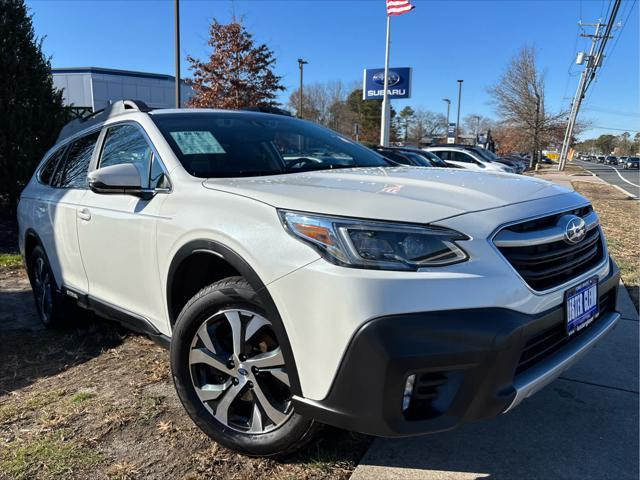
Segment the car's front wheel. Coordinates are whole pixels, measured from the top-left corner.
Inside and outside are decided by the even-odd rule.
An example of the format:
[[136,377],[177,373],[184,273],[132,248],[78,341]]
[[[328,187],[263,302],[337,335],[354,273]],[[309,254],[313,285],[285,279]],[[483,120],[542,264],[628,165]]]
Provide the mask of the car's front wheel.
[[271,322],[250,285],[242,277],[231,277],[204,288],[190,300],[179,315],[172,337],[171,348],[171,363],[174,382],[181,401],[194,422],[207,434],[222,445],[249,455],[266,456],[282,454],[297,448],[312,436],[315,426],[313,421],[303,418],[294,411],[291,401],[292,394],[288,372],[290,367],[285,360],[279,339]]

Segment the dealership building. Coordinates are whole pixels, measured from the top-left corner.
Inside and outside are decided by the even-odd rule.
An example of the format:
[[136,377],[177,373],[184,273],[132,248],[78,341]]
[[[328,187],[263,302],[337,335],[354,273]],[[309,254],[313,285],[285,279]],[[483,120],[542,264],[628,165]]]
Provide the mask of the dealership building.
[[[72,68],[52,68],[53,85],[57,88],[63,90],[63,97],[66,106],[71,107],[79,112],[101,110],[114,101],[125,99],[133,99],[142,101],[152,108],[175,108],[175,77],[170,75],[113,69],[94,67],[76,67]],[[181,85],[181,100],[183,104],[193,95],[193,89],[183,81]]]

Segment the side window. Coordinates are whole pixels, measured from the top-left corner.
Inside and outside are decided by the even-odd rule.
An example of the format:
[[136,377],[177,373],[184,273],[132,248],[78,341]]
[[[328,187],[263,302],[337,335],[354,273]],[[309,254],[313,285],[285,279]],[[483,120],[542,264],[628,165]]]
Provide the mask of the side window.
[[63,188],[87,188],[87,175],[88,167],[100,132],[95,132],[75,140],[68,148],[66,155],[63,161],[61,161],[54,175],[53,184],[58,187]]
[[66,145],[57,150],[51,155],[42,168],[39,173],[39,179],[41,183],[48,185],[52,184],[53,175],[57,165],[64,154],[66,147]]
[[475,163],[471,157],[465,153],[464,152],[454,151],[455,152],[451,152],[453,157],[453,160],[456,161],[466,163]]
[[[126,124],[111,127],[107,130],[99,166],[100,168],[114,165],[130,163],[134,165],[138,170],[143,181],[143,187],[147,187],[150,173],[151,161],[153,156],[153,152],[145,137],[139,129],[133,125]],[[155,175],[158,176],[157,170]]]
[[448,151],[435,151],[431,153],[433,153],[435,154],[443,160],[449,160],[451,159]]

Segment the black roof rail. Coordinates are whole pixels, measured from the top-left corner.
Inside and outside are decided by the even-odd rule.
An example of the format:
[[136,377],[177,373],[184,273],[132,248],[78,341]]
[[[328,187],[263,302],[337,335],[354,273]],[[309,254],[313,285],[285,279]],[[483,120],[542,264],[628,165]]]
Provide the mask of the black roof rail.
[[149,107],[142,101],[138,100],[120,100],[114,102],[103,109],[95,112],[85,117],[73,120],[65,125],[61,130],[56,142],[57,143],[73,135],[94,125],[100,124],[113,116],[121,114],[127,111],[133,111],[148,112],[153,109]]
[[293,116],[291,112],[277,107],[269,106],[257,106],[253,107],[245,107],[240,110],[246,111],[250,111],[257,112],[274,114],[286,116]]

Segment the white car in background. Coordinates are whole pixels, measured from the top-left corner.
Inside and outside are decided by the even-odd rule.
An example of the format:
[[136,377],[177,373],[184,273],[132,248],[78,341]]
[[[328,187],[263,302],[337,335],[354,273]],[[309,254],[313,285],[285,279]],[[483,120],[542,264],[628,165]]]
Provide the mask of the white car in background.
[[424,149],[435,154],[447,163],[453,165],[466,169],[480,171],[488,171],[510,173],[516,173],[513,168],[498,162],[491,161],[472,151],[464,148],[451,146],[439,146],[437,147],[428,147]]
[[[585,197],[547,181],[499,173],[506,170],[470,157],[485,174],[459,169],[394,166],[377,153],[324,127],[294,118],[257,112],[198,109],[152,110],[139,102],[121,101],[87,119],[71,122],[45,157],[21,195],[18,212],[20,242],[41,321],[48,326],[64,323],[68,304],[83,307],[144,332],[170,348],[172,376],[179,398],[196,425],[221,444],[251,455],[276,455],[299,448],[324,424],[380,436],[406,436],[451,429],[462,422],[495,416],[510,410],[565,371],[615,326],[619,270],[609,256],[598,217]],[[590,415],[576,403],[575,415]]]

